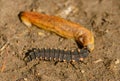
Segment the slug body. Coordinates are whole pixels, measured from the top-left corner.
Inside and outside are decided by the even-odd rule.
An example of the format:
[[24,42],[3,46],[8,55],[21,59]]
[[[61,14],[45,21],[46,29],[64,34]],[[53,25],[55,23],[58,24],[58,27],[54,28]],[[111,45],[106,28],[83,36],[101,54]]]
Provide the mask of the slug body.
[[80,49],[82,50],[78,49],[72,50],[67,50],[53,49],[44,49],[46,48],[38,49],[34,48],[34,49],[28,51],[26,54],[25,59],[24,57],[25,62],[29,62],[33,60],[34,59],[38,58],[42,60],[45,60],[50,61],[50,60],[62,62],[64,61],[69,62],[74,62],[75,61],[76,62],[83,61],[83,58],[87,57],[89,53],[90,52],[86,49]]
[[87,29],[84,27],[80,25],[70,21],[64,19],[59,17],[53,16],[51,16],[35,12],[28,12],[24,11],[26,12],[20,12],[19,17],[22,22],[28,26],[34,25],[42,29],[53,32],[63,37],[68,38],[74,39],[76,41],[85,48],[86,48],[91,52],[94,48],[94,38],[92,32]]

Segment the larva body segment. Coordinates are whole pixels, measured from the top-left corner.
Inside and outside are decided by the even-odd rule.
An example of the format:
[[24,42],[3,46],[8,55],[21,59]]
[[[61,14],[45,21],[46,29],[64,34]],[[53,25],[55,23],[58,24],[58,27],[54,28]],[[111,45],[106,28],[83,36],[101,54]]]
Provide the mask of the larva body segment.
[[94,48],[94,38],[92,32],[87,29],[84,27],[80,25],[70,21],[64,19],[59,17],[46,15],[41,13],[34,12],[30,12],[24,11],[25,12],[20,12],[19,17],[22,22],[28,26],[31,26],[32,24],[38,27],[48,31],[51,31],[65,38],[70,38],[75,40],[79,44],[83,47],[88,49],[91,52]]
[[50,60],[49,61],[51,60],[58,61],[62,62],[63,61],[69,62],[74,61],[78,62],[81,61],[81,58],[84,58],[88,56],[89,52],[87,49],[80,49],[82,50],[76,49],[71,51],[69,50],[52,49],[47,49],[41,48],[43,49],[39,49],[33,48],[35,49],[29,50],[26,54],[26,55],[24,59],[26,62],[29,62],[33,60],[34,59],[38,58],[42,60],[48,60],[46,61]]

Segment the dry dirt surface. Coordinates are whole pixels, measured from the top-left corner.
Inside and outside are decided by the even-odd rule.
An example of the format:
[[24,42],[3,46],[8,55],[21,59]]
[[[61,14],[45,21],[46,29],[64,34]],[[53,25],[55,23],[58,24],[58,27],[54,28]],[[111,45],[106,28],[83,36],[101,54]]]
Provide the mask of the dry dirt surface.
[[[120,26],[120,0],[0,0],[0,81],[120,81]],[[74,62],[72,66],[70,63],[58,62],[56,65],[54,61],[45,61],[36,59],[26,64],[23,59],[27,50],[34,48],[52,48],[73,49],[78,48],[78,47],[75,41],[69,39],[65,39],[53,33],[45,31],[34,26],[32,26],[29,30],[24,24],[19,21],[18,14],[22,11],[35,11],[64,18],[80,24],[91,30],[94,34],[95,38],[95,48],[93,52],[84,60],[84,63],[79,62],[79,63]]]

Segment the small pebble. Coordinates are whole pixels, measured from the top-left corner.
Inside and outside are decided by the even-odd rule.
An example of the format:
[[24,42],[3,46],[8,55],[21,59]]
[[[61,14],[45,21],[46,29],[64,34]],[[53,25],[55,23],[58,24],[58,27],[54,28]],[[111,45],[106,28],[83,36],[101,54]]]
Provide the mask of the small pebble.
[[97,59],[99,60],[94,61],[95,64],[104,60],[100,59]]
[[27,78],[24,78],[25,81],[28,81]]
[[38,35],[43,36],[45,36],[45,34],[41,32],[38,32]]
[[85,71],[83,70],[81,70],[81,73],[85,73]]
[[119,58],[118,60],[117,58],[115,61],[115,64],[119,64],[120,62]]

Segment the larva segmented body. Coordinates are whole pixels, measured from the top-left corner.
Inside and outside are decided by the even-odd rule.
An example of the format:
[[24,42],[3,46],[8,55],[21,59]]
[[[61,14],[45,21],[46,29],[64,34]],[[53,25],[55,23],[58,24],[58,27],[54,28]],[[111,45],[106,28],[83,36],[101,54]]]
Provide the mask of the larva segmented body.
[[82,59],[88,56],[89,52],[87,49],[80,49],[82,50],[76,49],[71,51],[69,50],[52,49],[44,49],[46,48],[39,49],[33,48],[35,49],[29,50],[26,54],[26,55],[24,59],[26,62],[29,62],[33,60],[33,59],[40,58],[42,60],[49,60],[60,61],[60,62],[64,61],[69,62],[74,61],[78,62],[79,61],[83,61],[80,59]]

